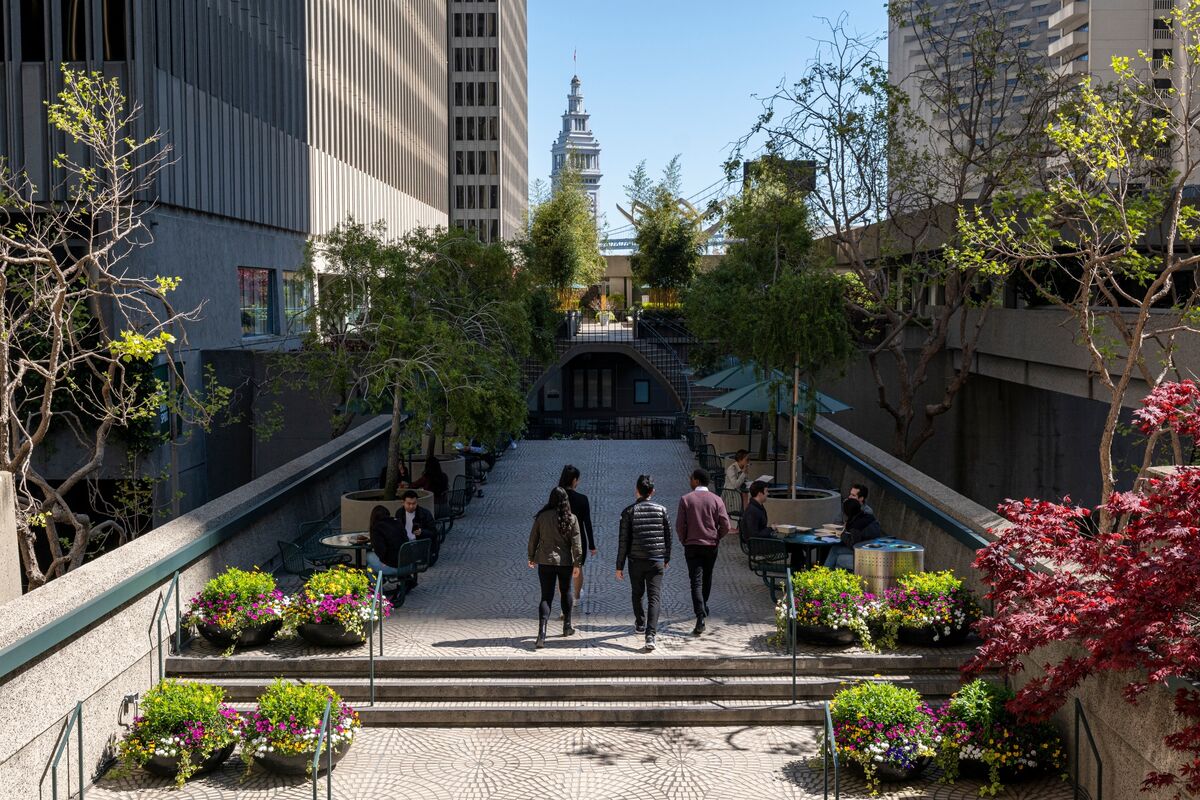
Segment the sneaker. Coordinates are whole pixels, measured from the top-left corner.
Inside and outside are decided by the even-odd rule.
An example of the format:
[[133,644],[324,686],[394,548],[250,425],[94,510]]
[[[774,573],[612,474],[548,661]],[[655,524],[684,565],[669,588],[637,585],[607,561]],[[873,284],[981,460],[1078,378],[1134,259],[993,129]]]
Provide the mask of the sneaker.
[[692,632],[692,635],[699,636],[705,632],[706,627],[704,618],[698,618],[695,626]]
[[645,651],[649,652],[655,650],[656,646],[656,639],[654,635],[651,635],[646,638],[645,645]]
[[635,622],[635,633],[644,633],[646,630],[646,624],[643,622]]

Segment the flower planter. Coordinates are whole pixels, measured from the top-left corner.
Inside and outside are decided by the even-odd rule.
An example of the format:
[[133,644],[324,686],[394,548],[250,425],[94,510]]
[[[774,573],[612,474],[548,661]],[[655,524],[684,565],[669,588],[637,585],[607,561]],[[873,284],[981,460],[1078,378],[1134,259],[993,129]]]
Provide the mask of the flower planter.
[[[1001,766],[999,770],[999,779],[1002,784],[1010,784],[1022,782],[1046,775],[1049,771],[1046,766],[1031,767]],[[990,781],[990,769],[987,763],[978,759],[960,759],[959,764],[959,774],[963,777],[985,782]]]
[[[155,755],[142,766],[146,771],[156,776],[174,779],[178,773],[179,763],[179,756],[170,757]],[[203,759],[192,774],[193,777],[209,773],[217,769],[229,758],[236,746],[236,742],[231,742],[225,746],[212,752],[207,758]]]
[[363,635],[348,631],[341,623],[302,623],[297,628],[298,635],[311,644],[324,647],[346,647],[355,646],[363,643],[369,635],[374,624],[364,625]]
[[947,636],[942,629],[938,629],[931,625],[919,628],[903,627],[899,628],[899,640],[904,644],[927,647],[944,647],[962,644],[970,634],[970,627],[951,628],[951,633]]
[[910,769],[903,769],[891,764],[877,764],[875,770],[875,776],[881,783],[899,783],[913,780],[917,778],[923,773],[930,763],[930,758],[920,758]]
[[274,618],[267,621],[243,630],[236,636],[220,627],[203,623],[198,624],[199,633],[207,640],[216,646],[225,649],[232,647],[244,648],[261,646],[270,641],[283,625],[282,619]]
[[[316,750],[305,753],[293,755],[284,755],[273,752],[268,752],[254,756],[254,761],[268,771],[273,773],[285,775],[309,775]],[[344,756],[351,746],[347,744],[333,751],[331,760],[328,751],[323,752],[318,767],[318,773],[322,773],[338,763]]]
[[797,638],[810,643],[837,646],[846,646],[854,644],[859,640],[856,633],[846,628],[834,628],[823,625],[796,625],[796,632]]

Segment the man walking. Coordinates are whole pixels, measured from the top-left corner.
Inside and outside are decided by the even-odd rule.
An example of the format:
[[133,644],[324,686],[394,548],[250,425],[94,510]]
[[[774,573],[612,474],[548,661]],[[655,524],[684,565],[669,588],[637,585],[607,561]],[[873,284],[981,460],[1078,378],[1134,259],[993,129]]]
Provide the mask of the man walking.
[[[655,650],[663,574],[669,565],[671,550],[670,522],[665,507],[650,501],[654,493],[654,485],[650,475],[639,475],[636,484],[636,501],[621,512],[616,570],[616,579],[622,580],[627,560],[632,591],[632,600],[636,632],[645,632],[645,650]],[[648,594],[648,608],[643,612],[642,597]]]
[[679,502],[676,524],[676,531],[683,546],[691,583],[693,606],[697,621],[692,635],[700,635],[705,631],[713,569],[717,558],[720,538],[730,532],[730,520],[724,505],[720,498],[708,490],[709,476],[705,470],[696,468],[691,475],[690,484],[692,491],[682,497]]

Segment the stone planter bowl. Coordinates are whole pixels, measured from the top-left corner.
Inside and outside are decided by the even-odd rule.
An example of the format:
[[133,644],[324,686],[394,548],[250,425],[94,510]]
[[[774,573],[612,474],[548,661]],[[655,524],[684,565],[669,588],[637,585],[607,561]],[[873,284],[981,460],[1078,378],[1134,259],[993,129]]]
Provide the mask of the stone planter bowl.
[[[354,491],[341,496],[341,528],[343,532],[366,531],[369,527],[371,510],[378,505],[383,505],[394,516],[404,503],[401,497],[391,501],[382,501],[383,490],[379,489]],[[426,508],[430,513],[436,515],[434,497],[432,493],[424,490],[417,489],[419,506]],[[402,495],[402,489],[397,493]]]
[[[179,765],[179,757],[171,757],[155,755],[143,765],[143,769],[153,775],[171,779],[175,779]],[[237,743],[234,741],[219,749],[215,750],[199,764],[196,770],[191,774],[194,777],[212,772],[221,766],[230,756],[233,752]]]
[[370,634],[373,625],[364,626],[364,630],[362,635],[350,632],[343,625],[336,623],[303,623],[296,628],[299,636],[309,643],[323,647],[349,647],[362,644]]
[[[254,756],[254,761],[268,771],[274,773],[284,775],[308,775],[316,750],[307,753],[295,755],[283,755],[273,752],[269,752]],[[318,773],[322,773],[339,763],[348,751],[351,745],[347,744],[333,751],[331,760],[328,751],[322,754],[318,767]]]
[[797,488],[795,500],[790,499],[786,488],[769,490],[765,505],[768,517],[772,523],[784,523],[815,529],[838,518],[841,512],[841,498],[838,493],[830,490],[807,488]]
[[227,649],[232,645],[238,648],[257,647],[264,645],[269,642],[282,627],[283,621],[279,618],[274,618],[266,622],[256,625],[244,630],[236,638],[228,632],[219,627],[201,623],[197,625],[200,635],[211,643],[223,649]]
[[697,428],[706,435],[713,432],[726,429],[728,422],[724,414],[717,415],[698,415],[694,417],[694,422]]
[[796,638],[809,643],[830,646],[848,646],[858,643],[858,635],[849,629],[841,628],[834,628],[823,625],[807,625],[797,624],[796,629]]
[[740,449],[748,449],[753,456],[760,444],[762,432],[758,431],[748,434],[728,429],[707,432],[707,443],[713,446],[717,453],[732,453]]
[[946,647],[962,644],[970,634],[970,628],[969,623],[966,627],[952,628],[949,635],[942,634],[935,639],[938,633],[933,626],[925,626],[920,628],[900,627],[898,635],[900,642],[910,645],[929,647]]

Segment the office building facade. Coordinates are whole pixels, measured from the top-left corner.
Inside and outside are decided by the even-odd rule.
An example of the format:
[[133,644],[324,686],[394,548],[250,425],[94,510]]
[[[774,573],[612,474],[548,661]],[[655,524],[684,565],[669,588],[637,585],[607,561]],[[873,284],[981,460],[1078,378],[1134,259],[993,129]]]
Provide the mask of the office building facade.
[[449,132],[450,172],[449,222],[478,235],[485,243],[510,238],[522,230],[528,186],[527,134],[527,16],[525,0],[450,0],[448,8],[448,94],[452,120]]

